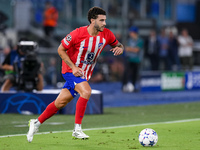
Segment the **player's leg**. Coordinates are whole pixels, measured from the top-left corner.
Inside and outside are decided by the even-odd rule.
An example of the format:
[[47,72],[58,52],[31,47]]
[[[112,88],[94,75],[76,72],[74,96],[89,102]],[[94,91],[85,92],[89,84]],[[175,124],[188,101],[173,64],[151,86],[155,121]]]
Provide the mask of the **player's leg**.
[[85,81],[80,83],[75,86],[75,90],[80,94],[80,96],[77,102],[76,106],[75,121],[75,125],[74,130],[72,134],[73,137],[76,138],[85,139],[89,138],[89,136],[82,132],[81,123],[82,125],[82,120],[84,116],[87,104],[88,101],[91,95],[91,88],[87,81]]
[[67,105],[67,103],[71,101],[73,98],[73,97],[68,89],[64,88],[65,89],[62,89],[60,93],[56,99],[56,100],[49,104],[44,111],[38,118],[39,119],[31,119],[29,122],[29,130],[27,134],[27,139],[30,143],[33,139],[33,135],[37,132],[39,127],[43,122],[51,117],[59,111],[57,110],[59,110]]
[[73,99],[73,97],[69,91],[69,90],[65,88],[63,89],[62,89],[60,93],[56,99],[56,100],[49,104],[45,110],[38,118],[38,119],[41,124],[46,120],[58,112],[58,110],[59,110],[65,107],[67,104],[68,103]]

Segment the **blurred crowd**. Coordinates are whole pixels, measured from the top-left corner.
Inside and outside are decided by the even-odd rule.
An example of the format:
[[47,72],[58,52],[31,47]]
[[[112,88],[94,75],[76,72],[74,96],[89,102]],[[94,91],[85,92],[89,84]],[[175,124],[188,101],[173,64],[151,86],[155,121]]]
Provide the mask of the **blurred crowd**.
[[[104,53],[99,61],[102,63],[99,63],[91,80],[91,82],[112,81],[122,81],[122,91],[129,92],[138,91],[137,82],[139,80],[141,71],[185,71],[193,69],[193,40],[185,27],[179,33],[176,27],[171,27],[163,28],[159,31],[155,30],[151,30],[147,38],[141,37],[139,33],[139,28],[135,26],[131,26],[128,30],[129,34],[126,43],[122,43],[125,45],[125,51],[122,56],[117,58],[113,58],[109,56],[109,52],[105,50],[106,55]],[[121,40],[119,33],[115,34],[119,41]],[[144,62],[148,62],[145,65]]]
[[[55,61],[56,56],[54,56],[49,59],[47,68],[45,68],[43,63],[39,58],[35,45],[36,42],[28,38],[28,36],[21,37],[13,30],[7,30],[5,26],[4,27],[4,22],[8,20],[8,17],[4,13],[0,11],[0,38],[1,40],[0,45],[1,55],[0,62],[0,78],[1,92],[5,92],[9,91],[13,87],[18,90],[23,90],[30,91],[35,90],[39,91],[43,90],[44,84],[47,85],[56,86],[57,79],[57,72],[55,64],[56,64],[56,59]],[[44,35],[44,39],[51,41],[53,38],[54,30],[57,25],[58,17],[58,12],[56,8],[52,4],[49,0],[45,4],[45,8],[43,14],[43,21],[42,23]],[[43,78],[44,75],[45,81]]]
[[[151,30],[147,38],[142,38],[139,34],[139,27],[133,26],[127,29],[129,33],[127,42],[122,44],[126,45],[124,54],[118,57],[113,57],[109,51],[110,47],[108,45],[104,51],[101,55],[95,68],[94,73],[90,81],[92,83],[104,82],[121,81],[123,86],[122,89],[125,92],[132,92],[138,90],[137,85],[137,81],[139,80],[141,71],[144,65],[144,61],[148,62],[144,70],[153,71],[181,71],[192,70],[193,66],[193,39],[189,34],[187,29],[182,29],[179,34],[176,28],[169,28],[161,29],[160,34],[155,30]],[[56,64],[56,57],[52,56],[49,60],[48,68],[43,67],[43,71],[40,72],[43,73],[45,85],[51,85],[56,87],[57,82],[58,70]],[[7,56],[16,51],[17,45],[11,47],[7,45],[3,50],[2,48],[4,58],[1,58],[2,61],[0,66],[1,70],[1,83],[5,83],[5,77],[2,77],[6,74],[13,71],[13,67],[7,68],[4,66],[7,65],[5,62]],[[121,41],[121,35],[119,32],[115,34],[119,41]],[[13,64],[14,58],[11,58],[9,66]],[[2,91],[6,90],[2,87]],[[11,88],[9,86],[8,90]]]
[[146,40],[145,51],[146,49],[146,54],[150,61],[151,65],[150,64],[151,70],[165,70],[169,71],[171,70],[175,71],[180,70],[192,70],[193,64],[193,40],[191,36],[189,34],[187,29],[182,29],[178,35],[178,33],[176,28],[170,28],[168,29],[162,29],[160,33],[161,34],[157,34],[155,30],[152,30],[150,34],[148,39]]
[[[185,28],[179,31],[175,26],[171,27],[163,28],[159,30],[155,29],[152,29],[147,37],[142,37],[140,34],[140,28],[136,26],[130,25],[130,28],[126,29],[128,33],[127,41],[122,41],[122,35],[121,31],[114,31],[117,38],[125,47],[125,51],[122,56],[117,57],[113,57],[109,50],[111,49],[108,45],[102,53],[94,70],[94,73],[90,81],[91,83],[106,82],[118,81],[122,82],[122,91],[127,92],[138,91],[137,82],[140,77],[141,70],[150,71],[181,71],[192,70],[194,62],[193,57],[193,39],[187,29]],[[11,34],[13,38],[9,38],[6,34],[5,30],[0,26],[0,48],[1,52],[0,77],[0,84],[3,85],[6,80],[5,75],[15,72],[13,65],[12,67],[15,57],[10,57],[13,52],[16,52],[18,43],[17,41],[18,37],[14,34]],[[51,42],[57,23],[59,17],[59,13],[53,5],[49,2],[47,2],[44,9],[43,14],[43,19],[42,26],[44,35],[44,39]],[[45,66],[41,64],[41,68],[40,72],[45,79],[41,81],[46,85],[51,85],[56,88],[59,77],[60,71],[58,64],[59,62],[57,54],[53,54],[50,58],[47,59],[47,65]],[[2,13],[0,16],[0,20],[4,21],[8,18]],[[2,91],[5,91],[4,85],[3,87]],[[8,91],[11,87],[6,88]],[[11,65],[7,68],[6,65]],[[39,90],[43,90],[40,87]]]

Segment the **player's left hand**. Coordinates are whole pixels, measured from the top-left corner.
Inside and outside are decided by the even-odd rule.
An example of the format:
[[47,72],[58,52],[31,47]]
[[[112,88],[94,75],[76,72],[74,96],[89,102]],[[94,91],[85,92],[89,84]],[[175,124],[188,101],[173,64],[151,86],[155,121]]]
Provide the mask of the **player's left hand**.
[[123,49],[119,47],[115,47],[110,50],[111,51],[115,54],[113,55],[116,56],[123,54]]

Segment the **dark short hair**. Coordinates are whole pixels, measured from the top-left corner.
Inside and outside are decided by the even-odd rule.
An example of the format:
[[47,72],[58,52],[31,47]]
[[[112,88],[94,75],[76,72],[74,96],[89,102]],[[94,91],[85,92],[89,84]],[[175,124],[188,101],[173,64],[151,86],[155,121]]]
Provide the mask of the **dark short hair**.
[[95,6],[95,7],[90,8],[88,12],[88,20],[91,24],[91,19],[97,19],[98,15],[106,15],[106,13],[102,8],[98,7]]

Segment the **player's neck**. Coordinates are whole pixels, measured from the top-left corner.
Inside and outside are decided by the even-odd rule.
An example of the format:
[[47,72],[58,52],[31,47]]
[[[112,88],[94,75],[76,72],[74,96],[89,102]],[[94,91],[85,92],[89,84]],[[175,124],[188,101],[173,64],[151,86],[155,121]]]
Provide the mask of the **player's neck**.
[[98,32],[94,27],[93,28],[90,24],[87,29],[88,33],[92,36],[97,36],[99,34],[99,30]]

